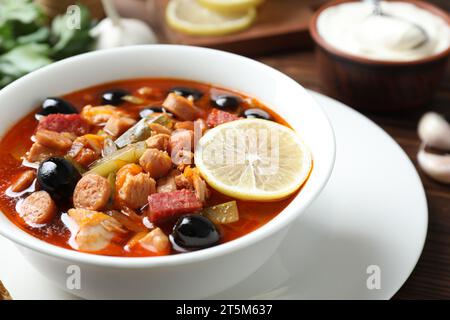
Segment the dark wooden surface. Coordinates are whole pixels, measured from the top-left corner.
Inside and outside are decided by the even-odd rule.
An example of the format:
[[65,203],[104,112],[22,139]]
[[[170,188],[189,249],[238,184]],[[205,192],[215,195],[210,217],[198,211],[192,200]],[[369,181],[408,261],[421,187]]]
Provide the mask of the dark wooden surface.
[[[435,182],[426,176],[418,169],[426,190],[429,209],[429,225],[428,234],[424,250],[419,262],[413,273],[394,298],[401,299],[450,299],[450,185],[445,185]],[[374,121],[390,134],[401,146],[406,152],[417,167],[416,155],[420,144],[416,131],[418,119],[427,110],[434,110],[444,114],[450,118],[450,68],[447,68],[445,77],[440,85],[438,93],[433,102],[428,109],[396,115],[379,115],[365,113],[368,117]],[[316,60],[312,51],[307,51],[273,55],[266,57],[261,57],[257,59],[272,66],[288,75],[306,87],[323,93],[318,77]],[[450,1],[440,0],[449,9]]]

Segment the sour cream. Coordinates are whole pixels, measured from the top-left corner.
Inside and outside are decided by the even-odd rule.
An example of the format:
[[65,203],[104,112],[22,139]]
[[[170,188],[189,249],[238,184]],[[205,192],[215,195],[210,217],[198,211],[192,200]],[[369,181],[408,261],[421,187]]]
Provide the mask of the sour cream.
[[[406,61],[419,59],[439,53],[447,49],[450,45],[450,28],[444,19],[430,12],[410,3],[402,2],[381,2],[381,8],[384,15],[380,16],[372,15],[373,5],[368,2],[351,2],[329,7],[320,14],[317,21],[317,28],[320,35],[326,42],[338,49],[347,53],[367,58],[379,60]],[[425,30],[428,37],[426,42],[423,32],[412,24],[420,26]]]

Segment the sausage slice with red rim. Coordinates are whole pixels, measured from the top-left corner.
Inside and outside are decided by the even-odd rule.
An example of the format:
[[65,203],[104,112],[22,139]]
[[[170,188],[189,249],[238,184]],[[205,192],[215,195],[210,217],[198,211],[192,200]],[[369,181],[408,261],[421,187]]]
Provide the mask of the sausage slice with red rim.
[[45,224],[51,221],[56,214],[57,208],[54,202],[46,191],[38,191],[33,193],[26,198],[24,200],[20,206],[20,215],[28,225],[40,225]]
[[79,180],[75,188],[73,196],[73,201],[75,208],[79,208],[98,211],[105,207],[108,202],[111,195],[111,187],[108,180],[96,174],[88,174]]

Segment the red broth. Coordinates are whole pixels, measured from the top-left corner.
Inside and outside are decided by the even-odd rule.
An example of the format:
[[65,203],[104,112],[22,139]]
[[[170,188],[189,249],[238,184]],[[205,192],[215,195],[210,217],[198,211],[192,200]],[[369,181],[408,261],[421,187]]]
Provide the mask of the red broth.
[[[68,249],[72,249],[69,244],[70,232],[61,219],[61,214],[66,212],[72,206],[71,201],[59,206],[59,212],[51,222],[42,227],[34,228],[25,223],[16,210],[17,203],[22,198],[8,196],[7,190],[19,175],[30,168],[22,166],[22,159],[33,144],[31,139],[35,132],[38,124],[34,111],[13,126],[0,141],[0,209],[13,223],[28,233],[48,243]],[[170,79],[132,79],[104,84],[84,89],[65,95],[61,97],[70,102],[79,110],[90,104],[94,106],[102,105],[101,94],[106,90],[113,88],[121,88],[129,91],[134,95],[141,87],[149,87],[154,89],[153,94],[146,98],[146,105],[160,105],[171,87],[180,86],[198,89],[204,93],[203,97],[194,103],[209,113],[212,109],[210,97],[219,94],[228,94],[241,97],[243,101],[243,109],[256,107],[264,110],[270,114],[273,120],[284,125],[288,125],[280,116],[256,100],[240,93],[211,85],[189,81]],[[245,235],[264,225],[281,212],[291,201],[295,196],[295,194],[286,199],[273,202],[252,202],[237,200],[240,218],[238,222],[220,226],[221,243],[228,242]],[[129,251],[123,248],[130,237],[118,241],[95,253],[104,255],[129,257],[150,256],[155,255],[147,250],[139,249]],[[211,196],[206,202],[205,207],[223,203],[233,199],[217,192],[210,188],[212,192]],[[143,106],[137,106],[126,101],[118,107],[137,118],[139,113]],[[159,227],[166,233],[170,233],[174,223],[170,222]],[[172,254],[178,253],[172,249]]]

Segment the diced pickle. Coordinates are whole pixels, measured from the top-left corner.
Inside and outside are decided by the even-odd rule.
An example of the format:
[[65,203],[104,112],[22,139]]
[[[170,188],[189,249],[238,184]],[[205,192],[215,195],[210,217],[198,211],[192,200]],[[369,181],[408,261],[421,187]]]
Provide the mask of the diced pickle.
[[106,177],[111,173],[116,171],[126,164],[131,163],[136,163],[143,154],[146,149],[145,142],[142,141],[137,143],[131,144],[122,149],[118,150],[109,156],[95,162],[90,166],[90,170],[84,174],[94,173]]
[[235,222],[239,220],[239,214],[237,205],[236,201],[232,201],[209,207],[204,209],[201,214],[206,217],[210,220],[215,224],[229,224]]
[[124,133],[118,138],[115,140],[115,144],[116,144],[118,148],[122,148],[132,143],[145,140],[151,136],[151,130],[148,125],[152,123],[157,123],[165,126],[171,122],[167,115],[160,115],[156,117],[146,117],[142,119]]
[[124,100],[133,104],[139,105],[143,105],[146,101],[145,99],[135,96],[131,95],[127,95],[123,97],[122,96],[122,100]]

